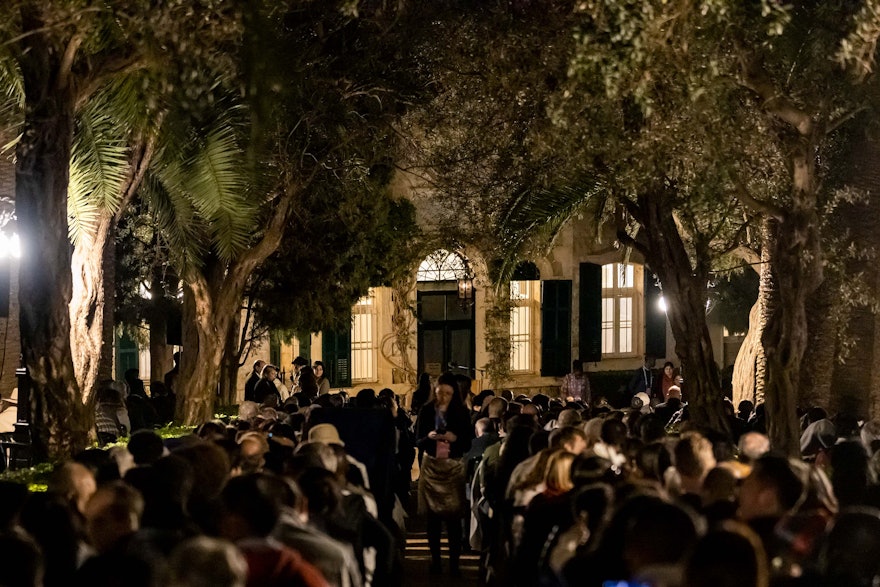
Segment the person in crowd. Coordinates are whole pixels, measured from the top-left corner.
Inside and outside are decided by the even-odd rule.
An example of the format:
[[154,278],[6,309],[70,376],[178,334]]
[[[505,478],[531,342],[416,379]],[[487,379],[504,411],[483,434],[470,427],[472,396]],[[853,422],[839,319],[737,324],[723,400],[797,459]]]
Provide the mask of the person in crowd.
[[266,364],[261,371],[260,378],[255,387],[254,396],[256,403],[265,404],[270,398],[274,398],[274,405],[280,406],[282,399],[274,382],[277,376],[278,370],[274,365]]
[[255,389],[257,384],[260,380],[262,371],[266,364],[266,362],[258,358],[253,364],[251,373],[246,381],[244,389],[244,401],[256,401]]
[[131,425],[124,400],[122,388],[119,384],[109,380],[101,384],[97,393],[95,408],[95,421],[98,440],[101,446],[118,441],[119,437],[127,435],[131,429]]
[[417,416],[421,409],[431,398],[431,376],[427,373],[422,373],[419,377],[417,388],[413,392],[410,404],[410,412]]
[[686,564],[684,576],[687,587],[769,587],[769,568],[766,554],[760,540],[746,525],[730,521],[709,532],[698,541]]
[[319,396],[319,385],[315,373],[310,366],[306,365],[299,370],[298,377],[299,392],[309,401],[312,402]]
[[717,465],[713,450],[712,443],[701,434],[697,432],[688,432],[683,434],[674,449],[674,456],[675,466],[680,478],[682,494],[681,499],[696,509],[701,508],[700,497],[703,487],[703,482],[708,474]]
[[309,361],[301,356],[297,356],[292,362],[293,372],[291,375],[291,390],[292,394],[298,393],[301,391],[299,381],[301,370],[309,365]]
[[229,542],[220,539],[203,536],[197,536],[182,543],[175,548],[169,559],[169,587],[245,587],[248,574],[247,562],[239,550]]
[[647,393],[649,397],[653,395],[655,380],[654,372],[655,360],[652,356],[646,354],[643,365],[634,371],[627,386],[627,390],[630,398],[641,392]]
[[417,445],[424,451],[418,489],[419,511],[426,516],[428,537],[432,560],[430,568],[431,573],[439,573],[441,569],[440,543],[442,524],[446,523],[449,546],[449,572],[454,576],[460,574],[459,561],[462,545],[462,519],[466,510],[465,497],[465,466],[460,460],[471,446],[471,426],[468,411],[462,403],[457,381],[453,374],[445,373],[438,378],[434,393],[434,399],[422,407],[416,422]]
[[169,394],[173,394],[176,395],[177,391],[177,382],[179,377],[180,369],[181,352],[177,351],[172,355],[173,364],[173,368],[166,373],[165,374],[163,380],[164,385]]
[[170,392],[163,382],[159,381],[151,381],[150,388],[150,401],[156,413],[159,424],[168,424],[174,420],[176,404],[176,396]]
[[222,512],[220,522],[220,536],[236,544],[247,562],[247,587],[265,586],[270,587],[300,586],[305,587],[324,587],[328,584],[318,569],[306,561],[298,552],[275,541],[269,537],[277,525],[281,514],[281,505],[273,493],[269,476],[257,473],[230,479],[222,493]]
[[572,364],[572,371],[564,377],[561,386],[561,397],[570,402],[577,401],[581,401],[588,405],[591,403],[591,390],[589,380],[586,374],[583,370],[583,362],[579,359],[575,359]]
[[330,389],[330,382],[325,373],[325,367],[323,361],[315,361],[312,368],[318,384],[318,395],[324,395],[329,393]]
[[677,386],[680,388],[683,380],[676,370],[672,362],[668,361],[664,363],[663,371],[660,380],[660,399],[665,402],[669,397],[669,389],[673,386]]

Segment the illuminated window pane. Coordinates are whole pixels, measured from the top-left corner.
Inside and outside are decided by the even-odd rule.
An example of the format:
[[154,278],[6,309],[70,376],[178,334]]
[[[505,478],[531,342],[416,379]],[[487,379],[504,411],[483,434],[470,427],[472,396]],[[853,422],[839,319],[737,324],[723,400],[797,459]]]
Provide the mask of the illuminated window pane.
[[515,305],[511,310],[509,323],[511,351],[510,358],[510,369],[515,372],[526,372],[532,370],[532,306],[535,302],[531,295],[534,290],[530,281],[514,281],[510,283],[511,299]]
[[603,286],[602,315],[602,353],[606,355],[623,354],[633,354],[636,350],[634,335],[637,330],[637,298],[636,273],[635,266],[631,264],[610,263],[602,266]]
[[352,380],[365,382],[378,380],[377,369],[377,343],[376,330],[375,299],[372,289],[368,295],[360,299],[353,309],[351,334],[352,364]]

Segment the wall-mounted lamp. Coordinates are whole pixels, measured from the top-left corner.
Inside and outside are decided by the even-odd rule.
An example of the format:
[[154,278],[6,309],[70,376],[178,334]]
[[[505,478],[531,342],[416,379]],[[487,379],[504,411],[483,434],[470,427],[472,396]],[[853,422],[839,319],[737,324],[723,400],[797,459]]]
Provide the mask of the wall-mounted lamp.
[[457,280],[459,281],[457,282],[458,292],[458,299],[464,301],[473,299],[473,279],[468,277]]

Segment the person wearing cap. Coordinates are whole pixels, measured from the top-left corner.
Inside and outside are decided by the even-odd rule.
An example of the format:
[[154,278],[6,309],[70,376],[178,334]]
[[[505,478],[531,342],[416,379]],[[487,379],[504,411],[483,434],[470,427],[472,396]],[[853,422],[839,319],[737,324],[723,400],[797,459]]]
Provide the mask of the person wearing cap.
[[[341,438],[337,429],[333,424],[327,423],[323,423],[312,426],[309,430],[307,437],[308,442],[318,442],[330,445],[336,445],[344,448],[345,444]],[[370,485],[368,471],[364,464],[350,455],[346,453],[346,459],[350,465],[356,468],[360,473],[364,488],[370,490]]]

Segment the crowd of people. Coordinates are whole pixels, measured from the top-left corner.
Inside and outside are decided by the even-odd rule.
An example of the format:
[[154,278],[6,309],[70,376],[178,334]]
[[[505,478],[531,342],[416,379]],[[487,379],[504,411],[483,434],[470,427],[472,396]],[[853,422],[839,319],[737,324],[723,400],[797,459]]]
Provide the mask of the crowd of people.
[[[615,409],[595,393],[582,370],[575,369],[555,397],[472,390],[469,377],[447,373],[434,380],[424,375],[407,403],[391,390],[323,393],[308,362],[284,398],[266,364],[255,365],[236,419],[206,422],[190,435],[163,440],[147,426],[131,434],[126,447],[91,448],[56,466],[46,493],[32,493],[12,482],[0,482],[0,549],[6,561],[0,583],[7,585],[166,585],[179,586],[336,585],[348,587],[403,585],[407,509],[425,517],[430,553],[429,572],[461,575],[460,558],[466,549],[479,554],[481,582],[489,585],[702,587],[794,585],[880,585],[880,422],[860,422],[844,413],[828,417],[820,408],[803,413],[802,458],[792,459],[771,450],[762,405],[728,405],[726,431],[706,430],[690,418],[674,373],[656,396],[637,390],[627,408]],[[108,418],[124,391],[116,385],[105,410]],[[448,558],[441,557],[443,534],[448,544]]]

